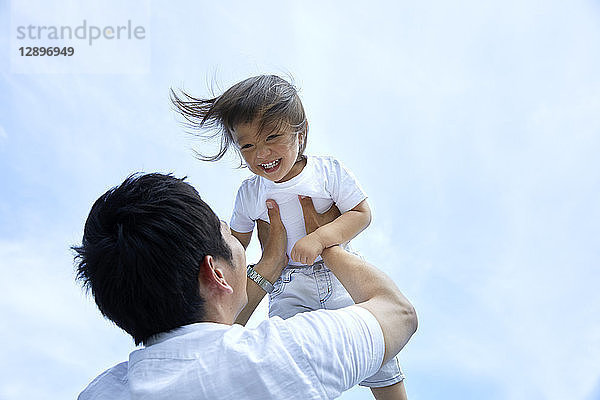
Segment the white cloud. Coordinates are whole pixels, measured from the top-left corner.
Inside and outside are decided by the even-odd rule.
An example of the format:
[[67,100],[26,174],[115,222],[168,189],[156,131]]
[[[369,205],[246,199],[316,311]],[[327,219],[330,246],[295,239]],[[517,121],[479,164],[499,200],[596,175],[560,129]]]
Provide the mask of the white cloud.
[[[96,375],[112,363],[125,359],[134,344],[119,329],[106,322],[89,299],[85,299],[80,288],[74,283],[73,261],[68,249],[69,242],[66,238],[41,236],[23,241],[0,241],[0,272],[4,278],[0,282],[0,313],[2,320],[0,332],[0,340],[7,345],[2,347],[1,354],[3,359],[13,359],[12,368],[3,368],[3,377],[0,381],[0,395],[13,399],[37,398],[41,399],[72,398]],[[95,363],[90,364],[88,359],[94,359]],[[98,346],[100,338],[104,345]]]

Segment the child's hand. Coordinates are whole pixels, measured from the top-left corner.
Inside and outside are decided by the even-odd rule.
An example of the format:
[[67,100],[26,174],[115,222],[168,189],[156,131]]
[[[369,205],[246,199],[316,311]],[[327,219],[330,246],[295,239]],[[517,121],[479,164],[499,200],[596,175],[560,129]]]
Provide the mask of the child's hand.
[[314,263],[315,259],[321,254],[324,249],[324,247],[316,234],[312,233],[308,235],[303,237],[296,242],[292,250],[291,255],[292,260],[306,265],[310,265]]

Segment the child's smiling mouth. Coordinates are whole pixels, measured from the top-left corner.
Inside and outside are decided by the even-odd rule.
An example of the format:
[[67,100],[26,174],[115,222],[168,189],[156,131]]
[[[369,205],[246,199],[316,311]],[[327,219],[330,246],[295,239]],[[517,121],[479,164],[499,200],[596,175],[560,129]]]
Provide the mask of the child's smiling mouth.
[[262,169],[267,173],[271,173],[276,171],[279,167],[282,159],[281,158],[271,162],[262,164],[259,164]]

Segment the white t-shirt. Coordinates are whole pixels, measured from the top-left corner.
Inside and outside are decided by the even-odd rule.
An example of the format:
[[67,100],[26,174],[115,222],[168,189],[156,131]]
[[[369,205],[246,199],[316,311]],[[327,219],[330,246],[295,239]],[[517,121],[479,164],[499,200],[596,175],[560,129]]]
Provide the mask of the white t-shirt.
[[[287,251],[288,257],[297,240],[306,235],[302,209],[298,199],[298,195],[308,196],[312,197],[315,208],[319,213],[325,212],[335,203],[341,213],[347,212],[364,200],[367,196],[352,173],[341,164],[341,162],[332,157],[307,156],[307,162],[300,174],[286,182],[276,183],[256,175],[243,181],[238,191],[230,224],[231,229],[244,233],[250,232],[254,229],[255,221],[259,219],[269,222],[266,204],[267,199],[274,199],[279,206],[281,217],[287,233]],[[290,264],[298,264],[290,260]]]
[[286,320],[276,317],[264,321],[255,329],[212,323],[200,323],[184,326],[171,332],[156,335],[148,346],[130,353],[129,361],[117,365],[98,376],[79,396],[79,400],[162,399],[166,400],[209,399],[303,399],[332,399],[376,372],[381,366],[385,348],[382,330],[374,316],[364,308],[355,305],[337,310],[321,310],[299,314]]

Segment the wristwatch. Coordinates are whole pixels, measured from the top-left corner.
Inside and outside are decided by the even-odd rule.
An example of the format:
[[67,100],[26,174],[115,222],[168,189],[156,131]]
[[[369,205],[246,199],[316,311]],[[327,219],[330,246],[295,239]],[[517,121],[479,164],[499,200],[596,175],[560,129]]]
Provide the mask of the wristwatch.
[[256,271],[254,269],[254,264],[247,265],[247,277],[256,283],[267,293],[272,293],[275,287],[266,279],[262,276]]

